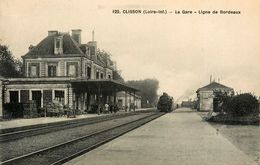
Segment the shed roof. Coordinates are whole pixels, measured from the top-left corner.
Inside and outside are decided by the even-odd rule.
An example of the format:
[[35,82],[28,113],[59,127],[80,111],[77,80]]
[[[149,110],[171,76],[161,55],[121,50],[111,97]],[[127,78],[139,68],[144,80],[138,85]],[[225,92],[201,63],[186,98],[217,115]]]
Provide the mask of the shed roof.
[[213,82],[205,86],[198,89],[197,92],[202,91],[211,91],[216,89],[229,90],[233,90],[233,88],[228,87],[222,84],[215,82]]

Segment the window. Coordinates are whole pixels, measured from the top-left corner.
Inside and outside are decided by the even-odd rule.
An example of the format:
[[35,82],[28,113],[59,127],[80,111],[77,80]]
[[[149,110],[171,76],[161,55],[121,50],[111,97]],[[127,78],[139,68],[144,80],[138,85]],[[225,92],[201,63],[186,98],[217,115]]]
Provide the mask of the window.
[[73,77],[77,76],[77,72],[78,68],[77,69],[78,63],[76,62],[68,62],[67,65],[67,76],[75,76]]
[[39,77],[39,64],[35,63],[31,63],[30,65],[29,63],[29,75],[28,73],[29,77]]
[[36,75],[37,77],[37,66],[31,66],[31,76],[35,77]]
[[99,71],[97,71],[96,74],[96,79],[99,79]]
[[59,102],[63,104],[64,104],[64,91],[60,90],[55,90],[54,93],[54,99]]
[[76,69],[75,65],[69,65],[69,76],[75,76],[76,74]]
[[54,54],[62,54],[63,53],[63,49],[62,44],[63,46],[62,41],[62,36],[59,36],[55,38],[54,47]]
[[56,43],[56,48],[60,48],[60,43],[61,43],[59,38],[58,40],[57,38]]
[[111,79],[111,75],[108,75],[108,79]]
[[101,73],[100,76],[101,79],[103,79],[103,73]]
[[91,67],[88,66],[87,69],[87,78],[90,79],[91,77]]
[[51,77],[55,77],[56,75],[57,69],[56,65],[48,65],[48,76]]

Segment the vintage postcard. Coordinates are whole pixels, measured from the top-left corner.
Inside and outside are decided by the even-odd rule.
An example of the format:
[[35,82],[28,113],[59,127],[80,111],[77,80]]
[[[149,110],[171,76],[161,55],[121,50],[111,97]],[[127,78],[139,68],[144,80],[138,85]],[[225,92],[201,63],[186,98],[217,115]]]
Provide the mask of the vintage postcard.
[[120,165],[195,164],[260,165],[260,104],[260,0],[189,0],[185,1],[177,0],[124,0],[98,1],[82,0],[0,0],[0,141],[0,160],[2,164],[67,164]]

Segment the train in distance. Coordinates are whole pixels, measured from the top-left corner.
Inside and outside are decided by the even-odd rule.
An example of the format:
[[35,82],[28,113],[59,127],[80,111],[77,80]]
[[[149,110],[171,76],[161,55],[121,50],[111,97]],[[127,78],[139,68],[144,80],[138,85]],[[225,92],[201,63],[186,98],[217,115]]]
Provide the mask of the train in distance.
[[168,94],[164,92],[162,96],[160,96],[160,97],[157,104],[157,109],[161,112],[169,112],[173,111],[173,97],[169,96]]

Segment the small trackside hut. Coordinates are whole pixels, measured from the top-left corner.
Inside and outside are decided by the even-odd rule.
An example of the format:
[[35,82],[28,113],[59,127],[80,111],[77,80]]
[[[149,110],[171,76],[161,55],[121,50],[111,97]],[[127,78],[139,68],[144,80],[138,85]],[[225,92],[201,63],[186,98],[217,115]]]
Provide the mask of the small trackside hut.
[[221,84],[214,81],[213,82],[209,82],[211,83],[205,86],[200,88],[196,91],[198,100],[198,107],[197,107],[199,111],[213,111],[214,107],[213,105],[214,99],[214,91],[225,92],[229,95],[232,95],[234,92],[233,88],[231,88]]

